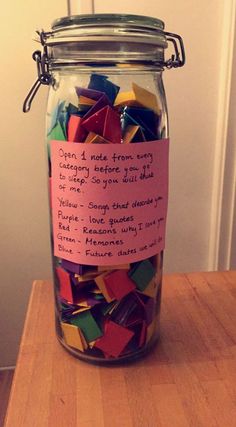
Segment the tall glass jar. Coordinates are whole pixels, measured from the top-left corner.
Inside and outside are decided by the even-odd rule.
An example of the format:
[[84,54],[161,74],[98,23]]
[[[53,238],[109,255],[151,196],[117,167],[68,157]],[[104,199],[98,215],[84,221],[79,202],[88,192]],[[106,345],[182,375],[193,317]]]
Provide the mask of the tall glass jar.
[[[127,15],[83,15],[58,19],[53,23],[51,32],[39,32],[44,54],[36,50],[33,56],[37,63],[38,78],[24,104],[24,110],[28,112],[32,100],[39,86],[44,83],[50,85],[47,114],[47,148],[49,169],[52,252],[56,308],[56,330],[59,341],[72,354],[83,360],[100,363],[110,363],[131,360],[146,353],[158,339],[160,328],[160,313],[163,255],[167,209],[168,187],[168,125],[166,99],[162,79],[163,67],[176,67],[184,65],[184,49],[180,36],[164,32],[164,23],[157,19],[147,17]],[[170,41],[175,49],[170,60],[165,61],[164,54]]]

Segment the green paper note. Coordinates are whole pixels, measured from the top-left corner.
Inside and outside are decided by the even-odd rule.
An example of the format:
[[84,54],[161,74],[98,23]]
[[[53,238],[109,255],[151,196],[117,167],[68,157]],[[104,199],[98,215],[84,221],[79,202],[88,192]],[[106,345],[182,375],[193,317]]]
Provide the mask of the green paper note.
[[60,123],[58,121],[57,123],[48,135],[48,142],[47,146],[48,150],[48,157],[51,158],[50,145],[50,141],[53,140],[65,141],[66,139],[63,129]]
[[102,332],[97,324],[89,310],[87,310],[74,317],[71,321],[72,324],[79,327],[82,331],[85,338],[87,342],[89,342],[93,341],[102,336]]
[[128,274],[131,279],[135,282],[137,287],[140,291],[144,291],[154,276],[155,274],[155,269],[149,260],[144,260],[136,267],[134,271],[131,270]]
[[62,141],[66,140],[65,136],[64,131],[60,123],[58,121],[55,126],[51,131],[48,136],[48,139],[51,140],[58,140]]

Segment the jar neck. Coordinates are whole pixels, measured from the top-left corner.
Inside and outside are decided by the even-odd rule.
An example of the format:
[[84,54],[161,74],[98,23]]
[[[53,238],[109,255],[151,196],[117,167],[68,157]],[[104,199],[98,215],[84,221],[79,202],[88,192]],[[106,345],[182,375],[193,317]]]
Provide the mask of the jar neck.
[[98,66],[107,66],[112,67],[121,65],[121,67],[150,66],[157,67],[162,69],[164,66],[164,53],[163,49],[155,45],[140,42],[135,43],[123,42],[124,43],[109,42],[91,43],[87,41],[83,44],[71,43],[56,45],[48,48],[49,65],[52,68],[63,66],[77,65]]
[[137,62],[129,62],[125,63],[113,61],[112,63],[111,61],[106,63],[82,62],[72,62],[70,63],[66,62],[62,62],[52,63],[50,66],[50,73],[52,74],[59,73],[65,75],[69,75],[74,72],[84,74],[92,72],[97,73],[105,74],[107,73],[119,75],[126,74],[126,75],[133,74],[157,73],[161,75],[164,70],[164,68],[157,63],[149,62],[151,63]]

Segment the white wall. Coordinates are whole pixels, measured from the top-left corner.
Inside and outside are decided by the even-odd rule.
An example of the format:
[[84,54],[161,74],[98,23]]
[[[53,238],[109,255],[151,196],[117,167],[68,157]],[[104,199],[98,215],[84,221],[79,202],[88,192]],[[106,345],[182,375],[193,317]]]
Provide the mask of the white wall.
[[229,117],[227,131],[227,141],[225,153],[223,189],[222,200],[222,217],[220,231],[219,254],[219,269],[226,269],[224,268],[236,269],[236,123],[235,119],[236,115],[236,72],[235,74],[236,66],[236,41],[234,40],[233,58],[232,67],[233,72],[232,74],[231,87],[229,99]]
[[[44,118],[47,88],[41,89],[33,105],[31,112],[25,115],[21,112],[22,102],[35,77],[35,65],[29,56],[38,47],[31,39],[35,28],[48,28],[53,19],[66,14],[66,0],[55,0],[36,2],[28,0],[14,0],[14,9],[11,2],[5,2],[1,7],[1,89],[1,164],[0,168],[2,204],[0,224],[1,234],[1,274],[0,323],[1,327],[0,342],[0,366],[4,366],[14,364],[32,280],[50,277],[50,262],[47,211],[45,164],[43,143],[44,139]],[[211,210],[212,204],[214,144],[216,138],[217,110],[220,78],[218,65],[220,61],[222,36],[222,20],[224,4],[221,0],[214,0],[191,2],[187,0],[144,1],[122,0],[113,3],[109,0],[95,0],[95,12],[119,12],[143,14],[158,17],[166,21],[166,30],[182,34],[186,48],[187,62],[184,69],[165,71],[165,82],[169,107],[171,135],[171,149],[170,168],[171,172],[168,232],[165,265],[165,271],[187,271],[208,269]]]
[[164,77],[169,108],[171,145],[170,162],[170,191],[168,229],[165,262],[165,271],[188,271],[207,270],[209,266],[209,244],[210,240],[212,199],[214,150],[216,138],[220,75],[221,49],[223,21],[225,4],[222,0],[195,1],[183,0],[179,1],[167,0],[160,2],[153,0],[146,2],[127,0],[121,0],[117,3],[106,0],[95,0],[95,9],[97,13],[113,12],[146,14],[160,18],[165,21],[167,31],[178,33],[182,36],[185,44],[187,61],[183,69],[166,71]]
[[44,149],[44,114],[46,103],[46,88],[42,89],[29,115],[22,113],[22,104],[23,100],[36,77],[36,68],[30,54],[39,47],[32,39],[35,29],[43,27],[48,28],[54,17],[66,15],[66,2],[62,0],[42,0],[38,2],[27,0],[15,0],[1,3],[1,30],[0,45],[1,58],[0,79],[1,107],[1,121],[0,144],[1,150],[0,163],[1,206],[0,215],[0,251],[1,255],[0,310],[0,367],[15,364],[18,343],[22,330],[22,326],[32,281],[36,278],[45,278],[50,276],[50,265],[47,214],[47,206]]

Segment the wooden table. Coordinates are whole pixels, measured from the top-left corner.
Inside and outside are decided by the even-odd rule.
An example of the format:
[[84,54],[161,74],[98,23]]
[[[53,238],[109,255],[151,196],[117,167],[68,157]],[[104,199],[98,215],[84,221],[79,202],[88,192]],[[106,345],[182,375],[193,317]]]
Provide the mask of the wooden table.
[[144,359],[132,365],[120,367],[98,367],[81,362],[69,355],[56,340],[54,332],[54,321],[52,287],[49,282],[41,281],[34,282],[23,335],[8,408],[5,427],[172,427],[236,427],[236,272],[226,272],[179,274],[165,276],[162,309],[162,326],[161,339],[155,350]]

